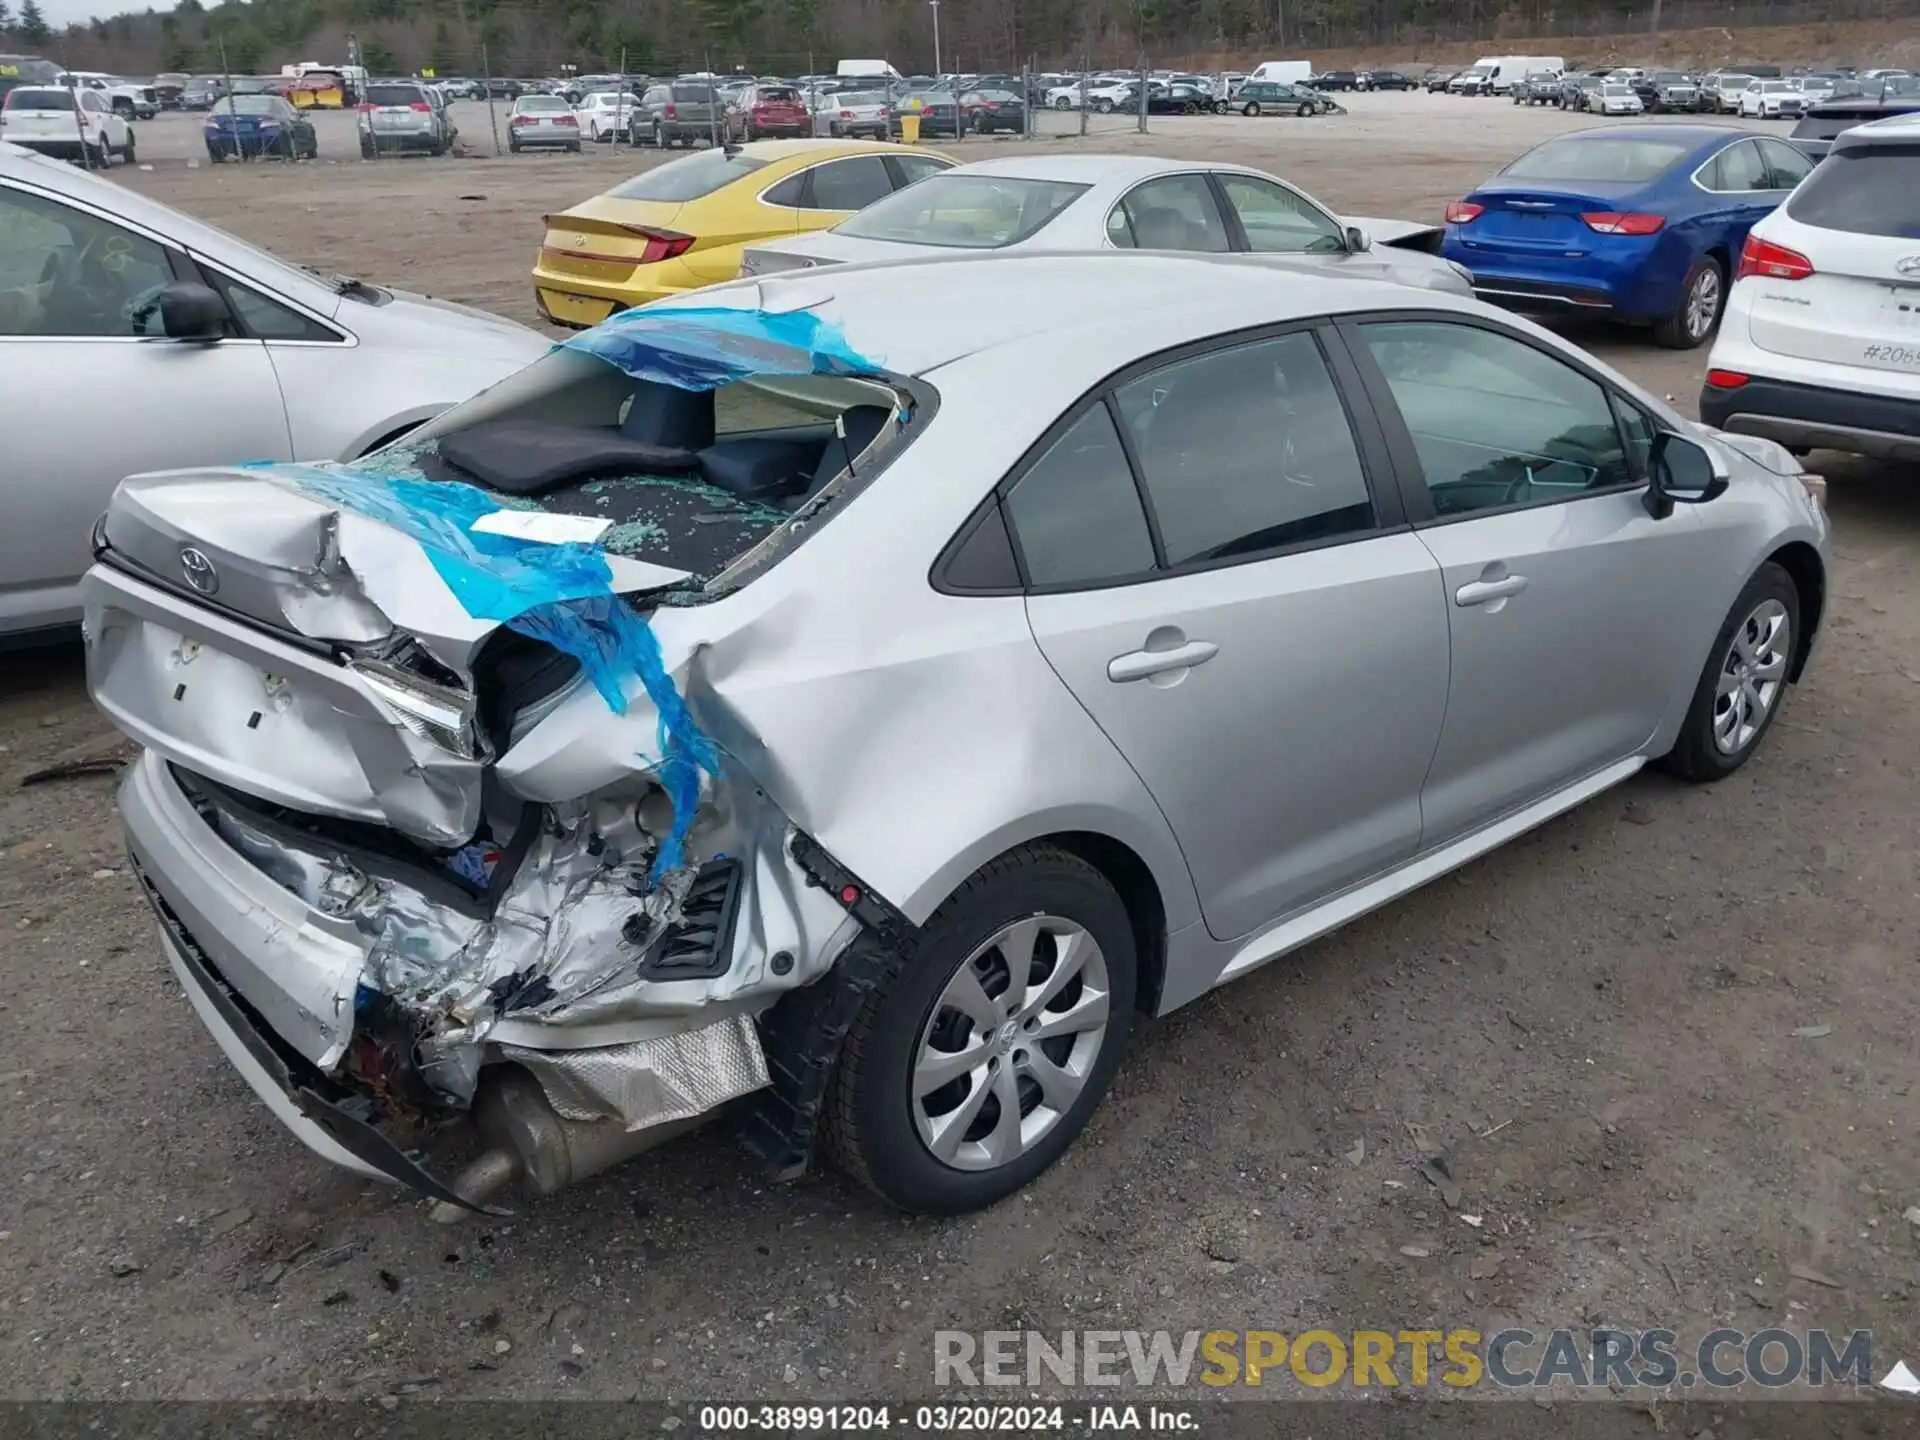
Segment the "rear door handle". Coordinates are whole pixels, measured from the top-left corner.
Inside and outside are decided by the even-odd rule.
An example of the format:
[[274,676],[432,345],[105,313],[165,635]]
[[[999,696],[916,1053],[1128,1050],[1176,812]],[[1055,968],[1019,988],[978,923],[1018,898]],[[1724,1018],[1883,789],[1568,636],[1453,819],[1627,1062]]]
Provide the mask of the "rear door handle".
[[1519,575],[1510,575],[1496,580],[1471,582],[1461,586],[1456,592],[1456,604],[1463,607],[1475,606],[1515,596],[1527,587],[1527,577]]
[[1106,670],[1110,681],[1117,683],[1131,682],[1175,670],[1187,669],[1204,663],[1218,653],[1218,646],[1210,642],[1192,641],[1168,650],[1138,650],[1111,659]]

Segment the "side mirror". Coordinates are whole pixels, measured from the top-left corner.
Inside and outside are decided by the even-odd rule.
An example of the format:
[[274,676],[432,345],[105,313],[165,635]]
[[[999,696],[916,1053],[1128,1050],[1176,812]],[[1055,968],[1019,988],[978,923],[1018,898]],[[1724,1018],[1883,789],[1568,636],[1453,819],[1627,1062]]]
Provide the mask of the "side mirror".
[[221,340],[227,335],[229,315],[225,301],[212,289],[198,282],[174,280],[162,286],[156,299],[163,334],[170,339],[203,343]]
[[1649,486],[1643,502],[1649,514],[1657,520],[1670,516],[1676,503],[1703,504],[1716,498],[1728,489],[1729,477],[1722,463],[1710,450],[1692,439],[1669,432],[1661,432],[1655,437],[1649,453]]
[[1347,250],[1352,253],[1364,253],[1370,249],[1371,241],[1366,232],[1360,227],[1351,225],[1346,227],[1344,236]]

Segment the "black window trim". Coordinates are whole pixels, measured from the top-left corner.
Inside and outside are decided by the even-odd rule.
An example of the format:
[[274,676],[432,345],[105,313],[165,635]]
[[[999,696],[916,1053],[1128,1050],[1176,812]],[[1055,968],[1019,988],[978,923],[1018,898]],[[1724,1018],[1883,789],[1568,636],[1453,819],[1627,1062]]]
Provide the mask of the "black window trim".
[[[872,152],[855,152],[850,154],[834,155],[811,165],[801,172],[805,177],[801,192],[801,203],[792,207],[774,205],[774,208],[789,208],[821,214],[841,214],[858,212],[847,212],[838,207],[831,207],[815,204],[815,177],[822,171],[834,165],[861,159],[877,159],[890,185],[886,195],[897,193],[902,187],[895,183],[895,172],[888,155]],[[887,196],[883,195],[867,203],[872,204]]]
[[[956,596],[1031,595],[1082,593],[1177,578],[1381,538],[1410,531],[1396,459],[1388,436],[1374,415],[1359,370],[1337,325],[1338,317],[1314,316],[1224,332],[1155,352],[1109,374],[1064,410],[1023,453],[961,525],[936,558],[928,579],[935,592]],[[1167,565],[1160,528],[1132,438],[1118,408],[1116,390],[1137,378],[1202,355],[1256,344],[1298,333],[1309,334],[1315,341],[1345,415],[1375,519],[1371,527],[1307,541],[1174,566]],[[1098,405],[1105,407],[1119,437],[1144,513],[1155,556],[1154,569],[1098,580],[1039,585],[1033,584],[1016,525],[1003,507],[1008,496],[1058,440]],[[1019,570],[1021,589],[959,587],[946,579],[949,565],[993,507],[1000,507]]]
[[[1485,316],[1465,312],[1405,309],[1348,313],[1335,319],[1392,457],[1392,472],[1400,486],[1402,503],[1412,529],[1421,530],[1603,497],[1632,494],[1646,489],[1649,482],[1621,428],[1616,401],[1628,404],[1652,420],[1656,432],[1665,428],[1658,417],[1589,366],[1540,341]],[[1436,512],[1413,438],[1387,380],[1360,330],[1366,324],[1439,323],[1487,331],[1518,343],[1566,366],[1598,386],[1608,403],[1608,414],[1634,477],[1625,483],[1563,495],[1445,515]]]

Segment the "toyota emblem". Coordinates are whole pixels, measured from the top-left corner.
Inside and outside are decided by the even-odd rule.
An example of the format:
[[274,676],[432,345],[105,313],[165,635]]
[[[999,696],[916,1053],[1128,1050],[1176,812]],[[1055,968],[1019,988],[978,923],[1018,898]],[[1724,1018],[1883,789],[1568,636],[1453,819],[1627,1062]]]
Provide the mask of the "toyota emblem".
[[1920,255],[1910,255],[1899,259],[1895,263],[1895,268],[1898,273],[1904,276],[1913,276],[1920,275]]
[[180,563],[185,580],[192,589],[203,595],[211,596],[217,591],[219,583],[218,572],[209,557],[195,546],[183,546],[179,553]]

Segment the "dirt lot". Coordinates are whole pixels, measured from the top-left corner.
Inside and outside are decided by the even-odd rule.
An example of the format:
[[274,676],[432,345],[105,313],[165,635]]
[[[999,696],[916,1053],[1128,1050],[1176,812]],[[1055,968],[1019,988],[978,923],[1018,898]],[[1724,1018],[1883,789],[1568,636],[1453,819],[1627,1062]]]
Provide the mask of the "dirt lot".
[[[1874,1330],[1876,1379],[1900,1356],[1920,1363],[1920,1176],[1919,874],[1920,498],[1912,471],[1824,457],[1839,554],[1832,614],[1816,664],[1754,764],[1711,790],[1644,777],[1384,912],[1140,1032],[1116,1088],[1080,1146],[1027,1194],[987,1214],[946,1223],[901,1219],[830,1174],[772,1187],[721,1134],[698,1135],[503,1222],[436,1230],[410,1197],[328,1171],[280,1130],[223,1061],[172,983],[121,857],[109,779],[16,788],[21,773],[110,746],[69,649],[8,656],[0,715],[0,911],[13,977],[0,996],[0,1394],[13,1397],[833,1397],[928,1394],[935,1328],[1193,1327],[1648,1326]],[[144,169],[119,178],[298,260],[533,317],[527,270],[542,214],[594,193],[637,164],[634,154],[186,169],[198,135],[180,118],[141,127]],[[1347,213],[1425,216],[1566,117],[1491,103],[1365,96],[1348,122],[1198,120],[1107,143],[1182,156],[1229,155],[1283,172]],[[1705,361],[1604,329],[1581,337],[1640,381],[1689,405]],[[1423,1144],[1449,1149],[1470,1228],[1418,1173]],[[349,130],[323,135],[328,154],[350,154]]]

